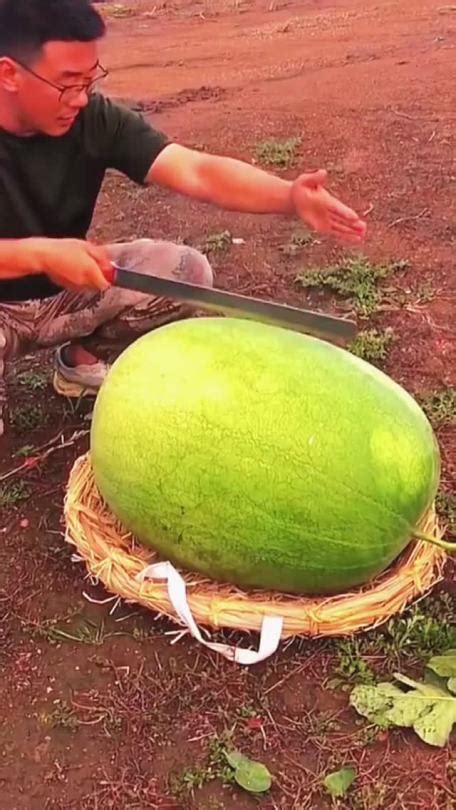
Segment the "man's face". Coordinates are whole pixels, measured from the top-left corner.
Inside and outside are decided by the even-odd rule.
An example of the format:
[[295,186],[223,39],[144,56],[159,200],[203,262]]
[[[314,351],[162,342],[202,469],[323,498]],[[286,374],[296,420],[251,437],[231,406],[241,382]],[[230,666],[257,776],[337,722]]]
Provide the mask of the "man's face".
[[12,60],[1,60],[0,80],[3,88],[8,90],[6,97],[14,107],[14,114],[24,134],[40,133],[55,136],[64,135],[72,126],[78,114],[88,103],[88,93],[87,86],[99,75],[97,46],[96,42],[56,42],[46,43],[37,59],[25,67]]

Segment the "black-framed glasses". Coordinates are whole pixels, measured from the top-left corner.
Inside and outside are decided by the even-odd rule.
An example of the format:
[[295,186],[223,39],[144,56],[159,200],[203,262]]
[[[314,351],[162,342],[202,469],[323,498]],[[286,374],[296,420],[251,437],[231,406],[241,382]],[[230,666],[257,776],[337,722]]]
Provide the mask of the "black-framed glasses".
[[29,67],[21,62],[15,60],[24,70],[49,86],[52,87],[60,93],[59,98],[59,103],[65,101],[70,103],[76,99],[84,91],[88,96],[94,91],[98,83],[109,75],[109,71],[98,62],[95,68],[100,71],[95,78],[88,82],[71,85],[61,85],[54,83],[37,73]]

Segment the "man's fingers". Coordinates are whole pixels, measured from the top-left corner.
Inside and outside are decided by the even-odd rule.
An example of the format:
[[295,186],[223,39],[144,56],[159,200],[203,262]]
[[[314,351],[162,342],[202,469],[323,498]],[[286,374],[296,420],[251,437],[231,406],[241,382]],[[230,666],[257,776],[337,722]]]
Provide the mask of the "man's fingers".
[[324,227],[324,223],[326,223],[326,230],[332,230],[335,228],[350,233],[364,235],[366,231],[366,224],[361,220],[357,218],[356,220],[347,220],[343,217],[334,214],[330,214],[326,211],[322,211],[314,218],[314,225],[318,228]]
[[357,215],[353,217],[348,217],[343,214],[336,212],[329,212],[330,220],[336,221],[351,227],[356,226],[366,227],[366,223]]
[[346,221],[355,221],[359,219],[358,214],[352,209],[347,206],[337,199],[333,198],[333,200],[327,205],[328,209],[331,214],[340,218]]
[[97,263],[103,271],[108,270],[111,266],[111,261],[107,249],[103,246],[95,245],[91,243],[87,243],[87,250],[89,254]]
[[108,289],[110,284],[100,267],[97,261],[86,253],[80,256],[80,260],[76,263],[74,272],[68,278],[71,283],[76,283],[79,288],[84,288],[95,289],[103,291]]
[[354,232],[352,229],[348,229],[341,226],[334,225],[330,230],[330,233],[334,236],[344,239],[345,241],[349,241],[353,243],[359,243],[363,240],[363,235],[359,233]]
[[348,229],[353,232],[361,235],[365,235],[367,230],[367,225],[362,220],[348,221],[338,217],[332,216],[330,219],[331,223]]
[[110,286],[110,280],[112,276],[112,265],[107,251],[104,247],[92,244],[93,243],[87,243],[87,249],[91,262],[91,275],[95,284],[98,289],[105,290]]
[[331,227],[339,229],[358,236],[362,238],[366,235],[366,226],[364,223],[360,222],[348,224],[336,219],[330,219]]
[[346,241],[351,241],[357,244],[363,240],[364,232],[350,226],[345,225],[331,219],[328,219],[324,225],[321,220],[312,224],[313,229],[318,232],[344,239]]
[[336,223],[349,228],[363,234],[366,232],[367,226],[365,222],[359,218],[356,214],[352,217],[347,218],[344,214],[340,214],[340,212],[336,211],[331,211],[330,218],[332,222]]
[[90,268],[90,272],[88,274],[88,279],[93,287],[94,286],[98,289],[103,291],[108,289],[110,285],[107,278],[96,261],[92,261]]
[[322,207],[326,212],[331,222],[349,228],[352,232],[356,232],[360,235],[364,235],[367,227],[365,222],[363,222],[355,211],[331,195],[327,194],[325,199],[321,198],[321,203]]
[[106,276],[111,268],[110,260],[106,249],[92,244],[83,240],[69,239],[54,240],[45,238],[42,242],[40,264],[49,277],[57,281],[57,283],[69,289],[90,289],[107,290],[110,285]]
[[[339,217],[343,220],[348,222],[353,221],[357,221],[359,218],[358,214],[351,208],[345,204],[327,190],[321,187],[323,185],[317,181],[314,187],[311,182],[306,182],[303,184],[305,188],[315,188],[317,192],[316,197],[329,214]],[[326,174],[326,172],[316,172],[315,177],[322,174]]]

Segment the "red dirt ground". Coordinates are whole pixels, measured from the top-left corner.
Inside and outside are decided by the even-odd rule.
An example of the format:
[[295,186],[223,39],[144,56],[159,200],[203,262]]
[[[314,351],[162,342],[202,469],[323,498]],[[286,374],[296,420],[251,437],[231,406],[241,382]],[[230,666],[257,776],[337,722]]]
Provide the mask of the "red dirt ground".
[[[323,688],[344,658],[344,648],[333,643],[296,642],[267,663],[245,671],[210,655],[186,638],[173,647],[164,632],[172,628],[140,610],[122,624],[114,620],[133,612],[125,606],[112,618],[108,606],[89,605],[82,591],[102,599],[107,594],[85,582],[83,568],[72,563],[62,535],[62,501],[70,465],[87,447],[87,435],[12,483],[24,488],[0,514],[0,806],[8,810],[117,810],[147,808],[251,808],[258,802],[219,780],[208,781],[208,743],[231,728],[238,747],[266,763],[276,779],[271,794],[260,802],[264,808],[294,810],[332,806],[320,787],[321,776],[347,762],[355,762],[359,779],[341,806],[361,810],[455,807],[456,795],[454,760],[451,749],[431,749],[409,732],[378,732],[358,723],[344,690]],[[363,252],[373,260],[409,259],[410,268],[394,279],[394,286],[409,291],[408,307],[389,306],[370,320],[370,326],[393,326],[396,337],[384,368],[414,394],[456,386],[456,347],[454,321],[456,282],[453,260],[456,233],[454,141],[456,133],[453,92],[456,7],[427,0],[379,3],[372,0],[277,0],[225,0],[150,2],[100,6],[109,20],[110,34],[103,48],[103,60],[111,71],[106,91],[144,110],[157,126],[184,143],[251,160],[255,144],[266,138],[302,137],[295,165],[284,176],[319,167],[330,170],[332,189],[369,218],[369,237]],[[296,274],[305,267],[330,263],[348,252],[322,239],[292,258],[282,253],[297,224],[279,217],[238,216],[200,205],[156,189],[143,191],[114,174],[107,179],[92,231],[97,240],[160,236],[203,244],[209,235],[227,230],[246,241],[212,257],[219,287],[305,306],[309,303],[306,292],[295,285]],[[33,390],[45,362],[40,356],[21,365],[29,374],[21,383],[16,369],[10,380],[10,407],[17,419],[2,448],[0,475],[21,462],[14,454],[26,444],[38,447],[63,430],[66,438],[87,427],[88,403],[74,411],[48,388]],[[384,648],[388,634],[369,637],[363,650],[370,666],[383,671],[420,666],[414,653],[402,648],[391,660]],[[443,486],[451,494],[456,483],[455,422],[438,430],[444,462]],[[446,582],[422,609],[425,615],[454,622],[454,595],[449,565]],[[423,287],[431,285],[432,300],[419,304]],[[54,632],[57,626],[80,640],[64,640]],[[17,423],[21,414],[37,423],[27,428]]]

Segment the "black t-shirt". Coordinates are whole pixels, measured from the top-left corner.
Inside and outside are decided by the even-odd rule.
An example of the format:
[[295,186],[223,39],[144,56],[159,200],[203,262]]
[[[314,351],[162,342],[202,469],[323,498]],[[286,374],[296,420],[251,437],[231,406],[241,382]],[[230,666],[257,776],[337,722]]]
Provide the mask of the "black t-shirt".
[[[90,99],[88,106],[82,110],[70,131],[62,137],[44,136],[18,137],[0,129],[0,239],[17,239],[35,236],[58,238],[84,238],[90,226],[98,194],[107,168],[117,169],[139,184],[143,183],[153,162],[168,142],[164,134],[152,128],[142,116],[95,93]],[[61,290],[45,274],[0,280],[0,301],[49,297]]]

